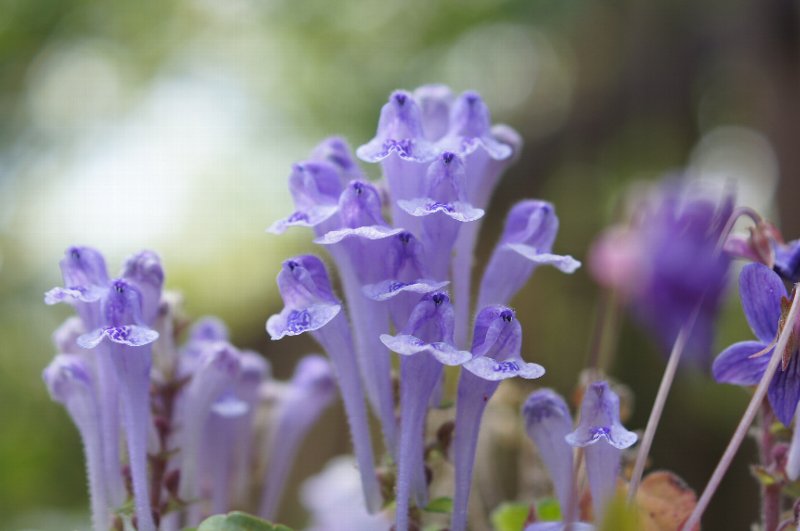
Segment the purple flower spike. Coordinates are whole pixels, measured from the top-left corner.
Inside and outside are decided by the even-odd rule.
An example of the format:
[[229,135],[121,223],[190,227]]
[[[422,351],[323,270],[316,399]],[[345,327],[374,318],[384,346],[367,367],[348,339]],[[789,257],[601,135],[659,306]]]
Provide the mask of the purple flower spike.
[[287,477],[295,460],[297,452],[305,436],[323,412],[330,406],[336,395],[336,385],[333,370],[329,362],[320,356],[312,355],[304,358],[298,364],[286,394],[281,397],[272,433],[269,460],[259,514],[268,521],[274,519],[283,493]]
[[551,265],[566,273],[573,273],[581,264],[570,256],[557,255],[550,253],[560,224],[553,205],[547,202],[534,200],[527,200],[516,204],[509,213],[503,234],[493,253],[482,280],[478,300],[479,307],[490,304],[507,304],[524,285],[539,265]]
[[624,428],[619,419],[619,397],[610,388],[607,382],[594,382],[586,389],[582,403],[580,420],[577,428],[565,437],[566,442],[572,446],[584,448],[586,469],[593,501],[594,514],[597,520],[601,521],[606,505],[615,493],[617,478],[619,473],[622,450],[634,445],[638,438],[636,434]]
[[158,312],[164,280],[164,273],[159,256],[155,252],[144,250],[128,258],[123,267],[122,278],[128,281],[138,289],[142,298],[142,314],[143,322],[149,326],[153,326]]
[[132,479],[138,524],[140,531],[153,531],[155,527],[150,502],[147,472],[147,442],[151,423],[149,405],[150,374],[152,359],[150,344],[158,338],[158,333],[142,324],[141,311],[141,295],[136,287],[125,280],[117,279],[112,282],[102,302],[103,327],[78,337],[77,344],[86,349],[100,348],[98,359],[110,358],[116,384],[120,388],[115,391],[108,389],[100,394],[108,397],[108,391],[119,393],[122,413],[122,423],[127,441],[129,463]]
[[343,138],[337,137],[331,137],[322,141],[312,152],[310,157],[312,161],[326,162],[334,166],[341,176],[341,184],[343,185],[351,180],[364,178],[363,173],[357,163],[348,144]]
[[435,142],[439,140],[446,134],[449,129],[449,118],[452,104],[454,99],[454,95],[449,87],[439,84],[433,84],[419,87],[414,91],[413,96],[421,109],[422,122],[425,138],[431,142]]
[[390,97],[388,103],[384,105],[381,111],[376,137],[356,150],[356,156],[367,162],[379,162],[394,154],[402,159],[422,163],[429,162],[437,155],[433,146],[425,140],[422,124],[422,115],[419,107],[410,93],[403,91],[396,91]]
[[454,104],[451,112],[450,127],[448,134],[441,142],[444,148],[453,150],[462,156],[468,156],[480,148],[492,159],[501,160],[511,157],[513,151],[511,147],[495,139],[491,132],[491,118],[489,110],[478,93],[472,91],[468,91],[461,94]]
[[423,446],[424,426],[429,400],[442,374],[443,364],[458,365],[471,358],[471,353],[457,350],[452,344],[454,320],[453,310],[448,296],[443,292],[434,292],[425,295],[415,307],[402,333],[396,336],[381,334],[381,340],[388,348],[403,355],[401,359],[401,420],[397,478],[396,513],[396,531],[407,531],[409,524],[408,514],[411,494],[413,490],[418,505],[424,505],[427,493],[423,467]]
[[523,414],[527,433],[538,449],[544,464],[548,469],[562,512],[566,520],[574,502],[575,490],[573,470],[573,449],[566,443],[565,438],[572,430],[572,419],[567,404],[561,396],[549,389],[541,389],[530,394],[523,407]]
[[467,522],[467,512],[477,441],[483,414],[487,403],[496,390],[501,380],[516,376],[531,379],[544,375],[544,368],[536,364],[524,362],[520,356],[522,329],[512,309],[498,305],[484,308],[478,314],[474,328],[472,348],[473,359],[464,364],[459,381],[456,407],[455,434],[453,448],[455,459],[455,493],[451,526],[452,531],[465,531]]
[[335,166],[327,162],[309,162],[294,164],[289,180],[290,189],[295,205],[295,212],[286,218],[276,221],[266,231],[276,234],[280,234],[293,226],[298,226],[316,228],[322,226],[327,226],[326,222],[338,211],[338,201],[343,188],[340,175]]
[[104,477],[103,444],[97,395],[92,375],[92,371],[87,361],[81,356],[69,354],[63,354],[55,357],[42,374],[52,399],[64,405],[78,430],[82,441],[86,463],[92,514],[93,528],[98,531],[109,529],[111,525],[111,512],[113,508],[109,503],[107,488]]
[[[712,372],[717,382],[746,386],[757,385],[767,366],[778,334],[784,300],[788,300],[788,295],[780,276],[759,262],[746,265],[742,270],[739,279],[740,297],[744,312],[751,329],[758,340],[735,343],[726,349],[713,361]],[[768,398],[775,415],[784,425],[789,426],[800,401],[800,356],[797,345],[790,344],[791,351],[784,356],[784,364],[778,370],[770,383],[768,394]],[[786,326],[798,326],[787,322]]]
[[[182,500],[196,501],[200,495],[200,467],[202,463],[201,454],[206,424],[216,403],[235,385],[240,376],[242,359],[240,353],[232,346],[225,342],[209,343],[201,356],[200,362],[181,399],[179,416],[181,425],[180,439],[180,479],[179,494]],[[189,519],[193,520],[199,517],[196,507]],[[224,405],[216,408],[224,413],[225,409]],[[189,525],[195,525],[199,522],[191,521]]]
[[361,475],[365,504],[371,512],[377,511],[381,504],[381,495],[374,468],[373,454],[363,390],[355,355],[355,350],[347,321],[341,310],[341,305],[332,291],[325,267],[319,258],[311,255],[305,255],[285,261],[277,279],[279,290],[286,306],[281,313],[270,317],[267,322],[267,330],[274,341],[288,335],[297,335],[307,331],[311,332],[316,341],[322,345],[330,358],[335,369],[351,432],[353,444]]

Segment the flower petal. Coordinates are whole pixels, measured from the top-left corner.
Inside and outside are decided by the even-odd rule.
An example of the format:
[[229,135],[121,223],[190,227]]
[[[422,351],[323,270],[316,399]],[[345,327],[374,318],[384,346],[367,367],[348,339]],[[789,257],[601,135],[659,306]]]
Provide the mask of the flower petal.
[[404,231],[400,228],[393,228],[377,225],[365,226],[354,228],[348,228],[331,231],[314,240],[314,243],[325,245],[330,245],[338,243],[347,238],[352,237],[358,237],[373,240],[388,238]]
[[787,427],[790,425],[799,401],[800,401],[800,360],[797,352],[793,352],[788,365],[785,370],[778,369],[769,387],[768,394],[769,401],[776,416]]
[[323,205],[307,209],[304,211],[297,210],[289,216],[285,218],[275,221],[266,231],[273,234],[281,234],[292,227],[304,227],[313,228],[328,219],[338,211],[338,205]]
[[464,367],[472,373],[484,379],[494,381],[502,380],[515,377],[521,377],[527,379],[535,379],[544,375],[545,370],[540,364],[524,362],[518,359],[510,359],[503,361],[497,361],[491,358],[483,356],[479,356],[465,363]]
[[536,248],[523,244],[510,243],[505,245],[505,248],[513,251],[533,262],[538,265],[552,265],[562,272],[570,274],[577,270],[581,266],[581,262],[568,255],[559,255],[539,252]]
[[779,276],[766,266],[754,262],[744,267],[739,277],[739,284],[742,307],[748,322],[755,335],[763,342],[768,343],[775,339],[781,314],[781,298],[787,296],[786,290]]
[[460,365],[471,359],[472,355],[467,351],[461,351],[445,342],[439,342],[427,343],[412,335],[404,334],[400,334],[393,336],[386,334],[382,334],[380,338],[383,344],[392,351],[405,356],[409,356],[424,352],[431,354],[441,363],[447,365]]
[[751,356],[765,349],[768,345],[757,341],[747,341],[734,344],[723,351],[714,361],[712,367],[713,378],[718,382],[746,386],[757,385],[763,374],[769,361],[771,349],[764,355],[753,358]]
[[410,200],[398,200],[397,203],[399,207],[409,214],[416,217],[423,217],[438,213],[442,213],[454,220],[462,222],[471,222],[480,219],[484,214],[484,210],[474,207],[467,203],[457,201],[453,202],[439,202],[429,198],[418,198]]
[[338,315],[341,310],[341,305],[329,303],[317,303],[305,308],[296,309],[287,307],[281,313],[273,315],[267,320],[266,329],[272,340],[278,340],[286,336],[292,336],[299,335],[305,332],[317,330],[325,325]]
[[449,284],[449,281],[437,281],[425,279],[419,279],[412,282],[403,282],[395,280],[387,280],[374,284],[364,286],[362,290],[365,295],[369,298],[376,301],[385,301],[390,299],[401,293],[414,293],[423,294],[442,289]]

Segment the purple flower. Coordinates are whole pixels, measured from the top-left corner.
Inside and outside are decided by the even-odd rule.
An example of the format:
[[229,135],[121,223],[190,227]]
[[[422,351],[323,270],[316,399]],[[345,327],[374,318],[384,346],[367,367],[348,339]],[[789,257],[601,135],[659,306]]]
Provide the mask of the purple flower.
[[[779,330],[782,315],[783,305],[788,303],[788,295],[780,277],[766,266],[755,263],[744,266],[739,278],[740,299],[747,321],[757,340],[736,343],[727,348],[713,361],[712,372],[715,379],[719,382],[745,386],[757,385],[767,367]],[[791,351],[785,355],[782,367],[778,369],[769,386],[768,398],[775,415],[784,425],[789,426],[800,399],[800,362],[797,351],[797,345],[790,344]]]
[[789,282],[795,283],[800,281],[800,239],[783,244],[776,242],[774,245],[774,253],[775,257],[774,270],[784,279]]
[[573,449],[566,442],[565,438],[572,430],[572,419],[567,404],[561,396],[549,389],[541,389],[530,394],[523,407],[523,415],[527,434],[536,445],[542,460],[550,475],[563,515],[567,517],[576,500],[576,488],[574,480]]
[[545,371],[540,365],[524,362],[520,356],[522,329],[512,309],[504,306],[494,305],[482,309],[476,318],[472,346],[472,359],[464,364],[459,381],[456,407],[455,436],[453,445],[455,473],[455,493],[451,526],[454,531],[466,530],[468,505],[474,461],[481,421],[486,405],[496,390],[501,380],[517,376],[529,379],[541,377]]
[[733,211],[733,197],[729,194],[714,196],[702,193],[697,184],[668,180],[637,205],[635,222],[628,228],[616,227],[606,232],[593,246],[591,260],[591,271],[599,283],[617,290],[629,303],[637,319],[653,332],[664,347],[669,349],[693,312],[698,312],[687,346],[688,351],[701,359],[708,357],[713,337],[713,325],[721,304],[730,263],[728,254],[720,252],[722,233]]
[[636,434],[625,429],[619,418],[619,397],[612,391],[607,382],[595,382],[586,389],[583,399],[579,424],[576,429],[565,437],[566,442],[572,446],[584,448],[586,469],[591,491],[595,518],[600,522],[607,503],[614,494],[619,473],[622,450],[634,445],[638,438]]
[[96,531],[110,529],[112,508],[108,498],[108,487],[105,481],[104,472],[103,442],[100,421],[100,412],[97,391],[91,369],[85,358],[74,354],[60,354],[54,358],[42,374],[52,399],[64,405],[78,430],[83,444],[89,486],[93,526]]
[[330,358],[335,369],[350,427],[354,448],[362,479],[363,494],[370,512],[377,511],[381,504],[381,496],[374,469],[373,454],[363,390],[350,329],[339,301],[333,293],[325,267],[319,258],[311,255],[304,255],[285,261],[277,279],[278,287],[285,305],[282,311],[268,319],[266,327],[272,339],[276,340],[288,335],[297,335],[310,331],[316,341],[323,347]]
[[343,189],[343,185],[340,174],[335,166],[327,162],[319,162],[309,161],[293,165],[289,180],[290,191],[294,201],[296,210],[286,218],[275,222],[268,228],[269,232],[280,234],[293,226],[298,226],[324,229],[329,224],[325,223],[337,213],[339,198]]
[[158,333],[143,324],[142,315],[142,296],[134,285],[122,279],[112,281],[102,300],[103,326],[78,337],[77,344],[86,349],[102,348],[97,356],[110,359],[119,393],[122,416],[122,425],[125,432],[139,529],[143,531],[155,530],[155,526],[150,502],[147,472],[147,443],[151,422],[149,399],[151,359],[151,343],[158,338]]
[[386,334],[380,336],[382,342],[391,350],[401,354],[400,407],[401,420],[398,458],[396,527],[398,531],[407,531],[409,524],[409,514],[410,498],[413,490],[418,505],[423,506],[426,500],[427,492],[423,466],[423,448],[424,426],[429,400],[442,375],[443,365],[460,365],[471,358],[471,353],[457,350],[453,345],[454,313],[447,293],[437,291],[423,296],[412,312],[407,324],[400,334],[393,336]]
[[552,249],[559,227],[559,221],[552,204],[544,201],[532,200],[525,200],[514,205],[508,215],[503,233],[492,255],[481,282],[478,303],[479,307],[491,304],[508,304],[516,293],[524,286],[536,268],[541,265],[551,265],[566,273],[573,273],[581,264],[570,256],[552,254]]
[[274,518],[285,487],[285,483],[303,439],[320,416],[331,404],[336,396],[336,383],[332,367],[323,357],[316,355],[309,355],[300,360],[287,390],[280,398],[273,426],[268,465],[261,500],[259,515],[268,520]]

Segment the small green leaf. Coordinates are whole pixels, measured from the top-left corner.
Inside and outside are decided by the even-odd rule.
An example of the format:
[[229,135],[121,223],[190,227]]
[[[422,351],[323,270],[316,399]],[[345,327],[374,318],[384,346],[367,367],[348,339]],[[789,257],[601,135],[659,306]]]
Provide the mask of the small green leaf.
[[289,527],[278,524],[273,524],[248,514],[240,512],[232,512],[225,515],[217,515],[210,517],[201,523],[196,531],[293,531]]
[[450,513],[452,510],[453,500],[449,497],[440,497],[431,501],[423,510],[427,512],[438,513]]
[[553,498],[543,498],[537,502],[536,507],[537,514],[540,521],[562,521],[562,516],[560,506],[557,500]]
[[531,508],[529,504],[518,502],[504,502],[491,513],[491,520],[492,526],[495,531],[521,531],[528,520]]

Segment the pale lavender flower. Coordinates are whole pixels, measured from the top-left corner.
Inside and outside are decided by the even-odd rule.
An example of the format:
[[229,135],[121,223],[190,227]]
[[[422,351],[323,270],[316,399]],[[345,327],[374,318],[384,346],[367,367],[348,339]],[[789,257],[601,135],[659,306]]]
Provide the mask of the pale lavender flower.
[[579,423],[576,429],[565,437],[566,442],[572,446],[584,448],[585,465],[590,487],[596,521],[601,521],[607,503],[614,495],[620,468],[622,451],[636,443],[638,436],[624,428],[620,422],[619,413],[620,404],[618,395],[610,388],[607,382],[602,381],[593,383],[585,390]]
[[524,362],[520,356],[522,329],[512,309],[504,306],[494,305],[482,309],[477,315],[473,335],[472,352],[473,358],[464,364],[459,381],[456,407],[455,434],[453,446],[455,474],[455,492],[451,525],[452,531],[462,531],[466,529],[467,513],[475,454],[480,426],[485,407],[502,380],[517,376],[529,379],[539,378],[545,373],[544,368],[537,364]]
[[111,509],[103,469],[103,443],[100,422],[100,414],[97,391],[91,369],[86,359],[76,354],[61,354],[56,356],[42,374],[52,399],[64,405],[78,430],[83,444],[89,488],[93,527],[97,531],[104,531],[110,528],[111,520]]
[[410,497],[413,490],[419,505],[423,505],[427,489],[425,482],[422,459],[423,453],[424,424],[430,397],[442,375],[443,365],[460,365],[472,358],[470,353],[456,349],[453,345],[454,314],[449,298],[445,292],[433,292],[423,296],[414,309],[405,327],[400,334],[393,336],[386,334],[381,335],[381,340],[389,349],[402,355],[401,362],[400,396],[401,400],[401,418],[398,460],[396,505],[396,527],[398,531],[408,530]]
[[147,443],[151,422],[149,403],[150,372],[152,360],[150,344],[158,338],[158,333],[144,325],[141,313],[141,295],[133,285],[122,279],[113,280],[103,298],[102,305],[103,326],[81,336],[77,342],[82,348],[93,349],[102,344],[108,349],[100,352],[98,356],[110,358],[119,388],[123,427],[126,437],[138,526],[141,531],[150,531],[156,529],[150,502],[147,474]]
[[280,397],[273,425],[267,470],[263,488],[259,513],[262,517],[269,520],[275,517],[287,478],[303,440],[308,432],[320,416],[331,404],[336,396],[336,382],[332,367],[323,357],[316,355],[309,355],[300,360],[286,392]]
[[279,289],[285,305],[281,312],[269,318],[266,325],[267,331],[273,340],[304,333],[311,332],[316,341],[322,345],[332,362],[335,369],[350,427],[355,452],[361,474],[363,492],[368,509],[373,512],[381,506],[381,496],[374,467],[374,461],[363,391],[349,326],[343,313],[341,304],[334,294],[324,264],[316,256],[304,255],[285,261],[277,279]]
[[267,231],[277,234],[281,234],[291,227],[296,226],[313,228],[320,234],[325,232],[330,223],[326,223],[338,212],[338,205],[340,196],[343,189],[343,183],[339,172],[335,166],[327,162],[319,162],[309,161],[293,165],[289,180],[289,186],[296,210],[286,218],[275,222]]

